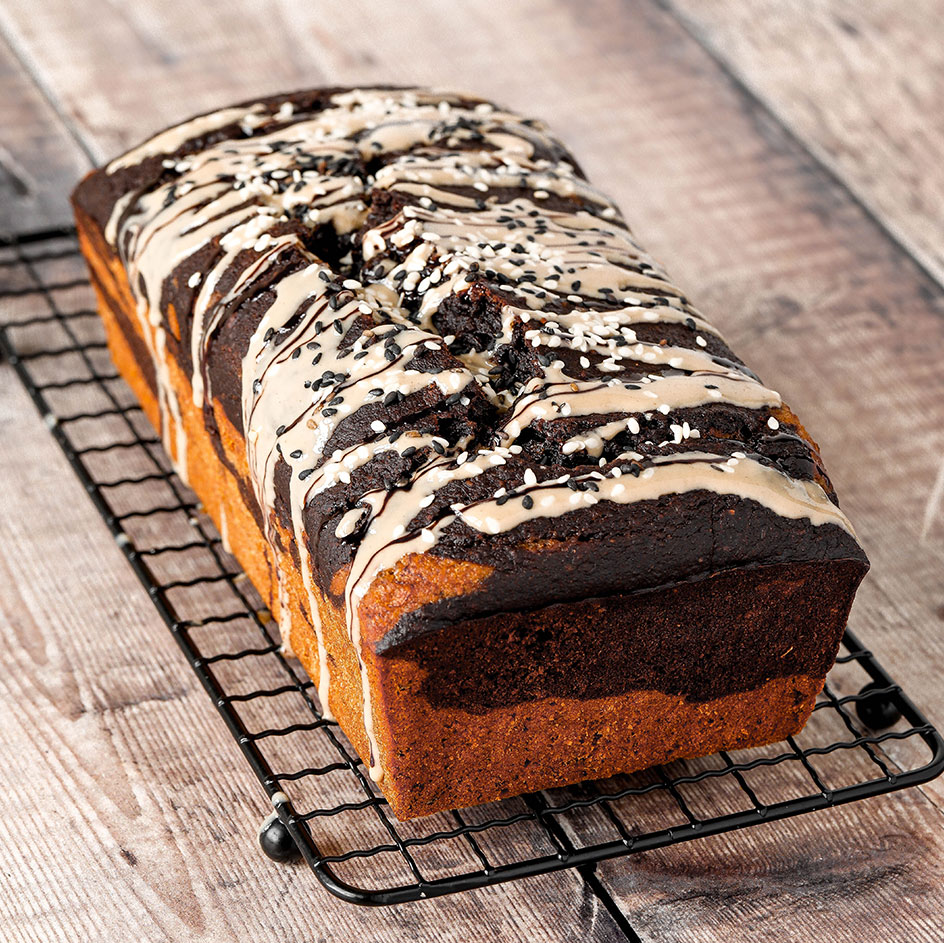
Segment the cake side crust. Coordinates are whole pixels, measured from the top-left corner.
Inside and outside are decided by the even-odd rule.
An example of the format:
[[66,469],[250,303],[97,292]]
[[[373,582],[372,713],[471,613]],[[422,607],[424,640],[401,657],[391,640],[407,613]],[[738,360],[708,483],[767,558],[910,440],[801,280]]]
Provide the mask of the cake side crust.
[[[113,357],[177,465],[268,605],[318,688],[323,706],[337,717],[399,815],[409,817],[555,784],[635,769],[673,758],[774,739],[789,726],[801,727],[835,653],[852,596],[868,564],[838,508],[814,442],[776,392],[764,389],[682,296],[647,262],[620,269],[641,294],[636,312],[611,313],[635,326],[610,349],[613,363],[550,353],[562,320],[584,317],[567,307],[586,300],[577,279],[568,298],[545,312],[552,333],[526,327],[532,314],[504,291],[469,283],[440,306],[459,321],[390,325],[381,278],[364,268],[365,284],[339,274],[330,254],[320,259],[316,233],[287,217],[275,226],[260,216],[264,238],[208,244],[189,257],[168,229],[167,253],[152,253],[143,269],[133,249],[142,227],[121,228],[139,169],[131,156],[91,175],[77,188],[76,212],[82,246],[90,264]],[[522,394],[511,412],[515,422],[492,429],[512,442],[526,428],[517,452],[483,438],[498,399],[483,407],[482,375],[462,386],[476,372],[476,353],[463,361],[462,318],[482,316],[484,332],[518,350],[519,361],[548,378],[567,370],[562,397],[584,392],[601,406],[554,425],[542,418],[552,401]],[[533,194],[503,198],[539,207],[510,220],[545,236],[549,218],[581,206],[589,209],[599,235],[615,240],[607,251],[619,251],[621,216],[608,200],[567,175],[567,152],[534,124],[505,116],[525,141],[538,142],[541,159],[564,169],[548,184],[530,182]],[[439,241],[465,239],[419,200],[410,204],[410,232],[398,232],[398,198],[375,189],[363,232],[345,221],[347,245],[377,253],[398,269],[400,235]],[[284,436],[277,409],[251,424],[258,393],[275,403],[283,383],[269,385],[264,372],[305,354],[287,378],[300,386],[312,352],[325,376],[305,381],[305,390],[332,389],[298,400],[322,412],[302,425],[326,440],[311,469],[306,436]],[[162,160],[145,147],[144,171],[161,191],[141,204],[170,220],[187,194],[222,188],[216,199],[236,205],[244,198],[223,174],[175,187],[189,172],[189,161]],[[212,130],[208,140],[183,147],[196,161],[218,132],[226,140],[252,136],[261,122],[278,130],[293,123],[276,96],[247,110],[260,120],[214,127],[240,110],[195,122]],[[667,403],[645,416],[654,437],[622,467],[607,446],[632,428],[644,382],[668,391]],[[394,421],[367,401],[352,434],[327,419],[346,396],[358,411],[356,361],[393,372],[375,380]],[[351,482],[328,460],[359,444],[371,463],[386,448],[371,477]],[[617,660],[590,659],[577,638],[616,653],[642,642],[637,660],[647,668],[636,676]],[[645,724],[643,704],[678,718],[678,731],[666,758],[654,724]],[[399,409],[397,397],[419,396],[426,410],[446,409],[455,432]],[[718,647],[724,655],[715,665],[721,686],[698,682],[699,640]],[[689,397],[696,375],[719,377],[694,399],[729,398],[742,412],[691,405]],[[702,634],[672,636],[671,621],[708,606]],[[620,366],[635,341],[639,360],[662,365],[633,385],[632,367]],[[371,92],[306,92],[320,107]],[[587,454],[578,480],[556,479],[574,452]],[[286,175],[275,158],[261,192],[279,193]],[[339,337],[306,344],[302,335],[317,315],[314,335],[333,325]],[[410,492],[429,470],[443,474],[448,486]],[[758,642],[783,648],[782,663],[771,663],[771,652],[749,664]],[[388,522],[358,561],[357,553],[378,514]],[[629,371],[618,396],[605,393],[610,369]],[[503,659],[531,680],[520,686],[491,659]],[[662,658],[691,667],[695,681],[687,686]],[[312,476],[329,484],[322,505],[310,500]],[[714,444],[704,453],[683,454],[700,432]],[[710,711],[724,702],[741,715],[717,723]],[[422,446],[416,462],[407,461],[409,438],[391,448],[404,433]],[[627,635],[623,609],[635,611],[639,636]],[[326,172],[359,181],[344,159]],[[384,139],[373,142],[396,165],[398,149]],[[627,730],[609,716],[616,708],[637,721]],[[652,335],[638,310],[650,309],[660,328]],[[532,293],[535,275],[525,268],[517,285]],[[522,245],[497,242],[496,247],[527,256],[526,238]],[[603,321],[598,319],[592,344],[605,346]],[[317,296],[313,316],[306,321],[303,299]],[[267,464],[260,469],[255,436],[261,435]],[[470,127],[495,111],[483,102]],[[808,588],[821,606],[806,607],[800,597]],[[163,260],[170,256],[189,260],[168,272]],[[254,365],[239,394],[240,365]],[[411,147],[426,144],[422,135],[401,151],[409,164]],[[466,201],[461,185],[444,204]],[[394,336],[413,353],[412,370]],[[197,349],[213,340],[215,360]],[[442,102],[434,122],[449,114],[450,102]],[[503,313],[498,327],[489,328],[497,305]],[[646,661],[645,638],[653,639],[651,665]],[[400,497],[390,514],[385,491]],[[129,268],[120,261],[112,242],[120,243]],[[616,431],[607,415],[626,415]],[[597,472],[592,458],[597,447],[604,452]],[[744,440],[747,454],[723,440]],[[668,417],[672,402],[681,410],[670,425]],[[363,136],[348,141],[369,152]],[[605,564],[588,579],[595,557]],[[269,338],[288,334],[286,347]],[[593,729],[593,712],[607,722]],[[649,456],[648,446],[670,453]],[[431,778],[430,768],[451,771]],[[266,270],[266,255],[278,263]],[[467,307],[476,297],[485,307]],[[478,158],[493,160],[485,147]],[[636,582],[623,586],[624,572]]]

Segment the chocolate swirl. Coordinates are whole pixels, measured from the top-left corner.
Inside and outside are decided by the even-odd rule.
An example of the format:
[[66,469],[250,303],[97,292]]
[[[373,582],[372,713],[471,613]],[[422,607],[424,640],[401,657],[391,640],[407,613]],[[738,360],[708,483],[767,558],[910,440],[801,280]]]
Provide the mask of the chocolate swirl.
[[[208,365],[216,342],[236,312],[251,302],[259,313],[240,362],[234,421],[243,430],[255,497],[270,540],[278,541],[273,520],[287,509],[321,651],[320,699],[327,711],[330,678],[321,635],[308,513],[332,494],[332,535],[351,563],[343,597],[352,644],[360,652],[359,605],[374,579],[410,554],[435,550],[444,533],[462,526],[488,539],[540,518],[555,518],[605,502],[622,505],[698,490],[752,500],[782,517],[852,528],[833,500],[816,455],[789,421],[778,394],[762,385],[632,236],[615,204],[585,180],[566,151],[541,125],[476,99],[415,89],[338,91],[306,103],[287,99],[222,110],[166,131],[106,167],[118,190],[104,230],[128,271],[155,369],[165,442],[183,476],[187,470],[186,441],[167,365],[168,325],[175,322],[197,407],[224,395]],[[365,674],[365,724],[379,774]],[[718,433],[734,412],[747,433]]]

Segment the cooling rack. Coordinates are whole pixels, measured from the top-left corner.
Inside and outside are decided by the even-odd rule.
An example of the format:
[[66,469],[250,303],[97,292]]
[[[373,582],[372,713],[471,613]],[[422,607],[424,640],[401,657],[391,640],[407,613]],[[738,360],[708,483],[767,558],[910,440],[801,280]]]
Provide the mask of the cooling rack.
[[266,842],[275,857],[295,846],[328,890],[351,903],[382,905],[437,896],[567,868],[577,868],[631,940],[636,936],[592,872],[596,862],[863,799],[927,781],[944,770],[944,741],[851,631],[807,727],[796,737],[771,746],[676,763],[634,775],[549,791],[404,823],[395,819],[338,726],[321,716],[310,680],[295,662],[283,656],[277,629],[196,498],[173,473],[160,442],[110,360],[74,232],[65,228],[0,241],[0,351],[13,367],[270,798],[283,842]]

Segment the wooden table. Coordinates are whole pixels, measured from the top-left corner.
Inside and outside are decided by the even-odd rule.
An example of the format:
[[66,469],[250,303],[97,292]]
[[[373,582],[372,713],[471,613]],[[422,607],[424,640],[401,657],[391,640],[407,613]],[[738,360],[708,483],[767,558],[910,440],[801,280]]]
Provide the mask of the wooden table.
[[[0,230],[24,232],[69,220],[65,196],[81,172],[150,132],[190,113],[284,88],[391,80],[470,88],[546,118],[578,154],[591,178],[616,195],[641,236],[759,373],[779,388],[821,442],[839,491],[874,565],[853,610],[852,625],[937,725],[944,725],[944,112],[944,3],[837,0],[785,4],[774,0],[612,0],[493,3],[237,0],[151,0],[135,3],[2,0],[0,27]],[[8,366],[0,367],[0,934],[3,941],[314,940],[623,940],[624,930],[578,875],[570,872],[386,911],[360,910],[329,897],[305,868],[273,866],[255,847],[255,830],[266,809],[263,794]],[[944,780],[925,787],[728,836],[711,838],[600,865],[599,879],[640,940],[939,941],[944,933]]]

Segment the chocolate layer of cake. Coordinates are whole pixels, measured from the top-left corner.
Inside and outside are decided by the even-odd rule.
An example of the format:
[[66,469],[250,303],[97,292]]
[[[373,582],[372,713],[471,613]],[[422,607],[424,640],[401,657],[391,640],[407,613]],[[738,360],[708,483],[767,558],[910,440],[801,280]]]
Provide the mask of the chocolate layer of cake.
[[[274,611],[330,709],[361,752],[399,815],[488,799],[548,783],[631,769],[671,758],[782,735],[802,726],[833,657],[852,596],[867,566],[812,440],[776,392],[764,386],[635,241],[613,202],[586,182],[572,157],[541,125],[474,98],[409,89],[329,89],[279,96],[222,110],[167,130],[84,180],[73,197],[116,363],[137,391],[182,475],[192,484]],[[665,755],[637,715],[633,744],[621,724],[594,731],[591,712],[637,709],[646,699],[673,704],[681,726],[736,702],[744,720],[684,736]],[[477,768],[454,788],[415,781],[437,755],[445,767],[464,736]],[[483,717],[531,716],[529,743],[490,745]],[[565,716],[582,728],[575,756],[561,760],[568,738],[559,727]]]

